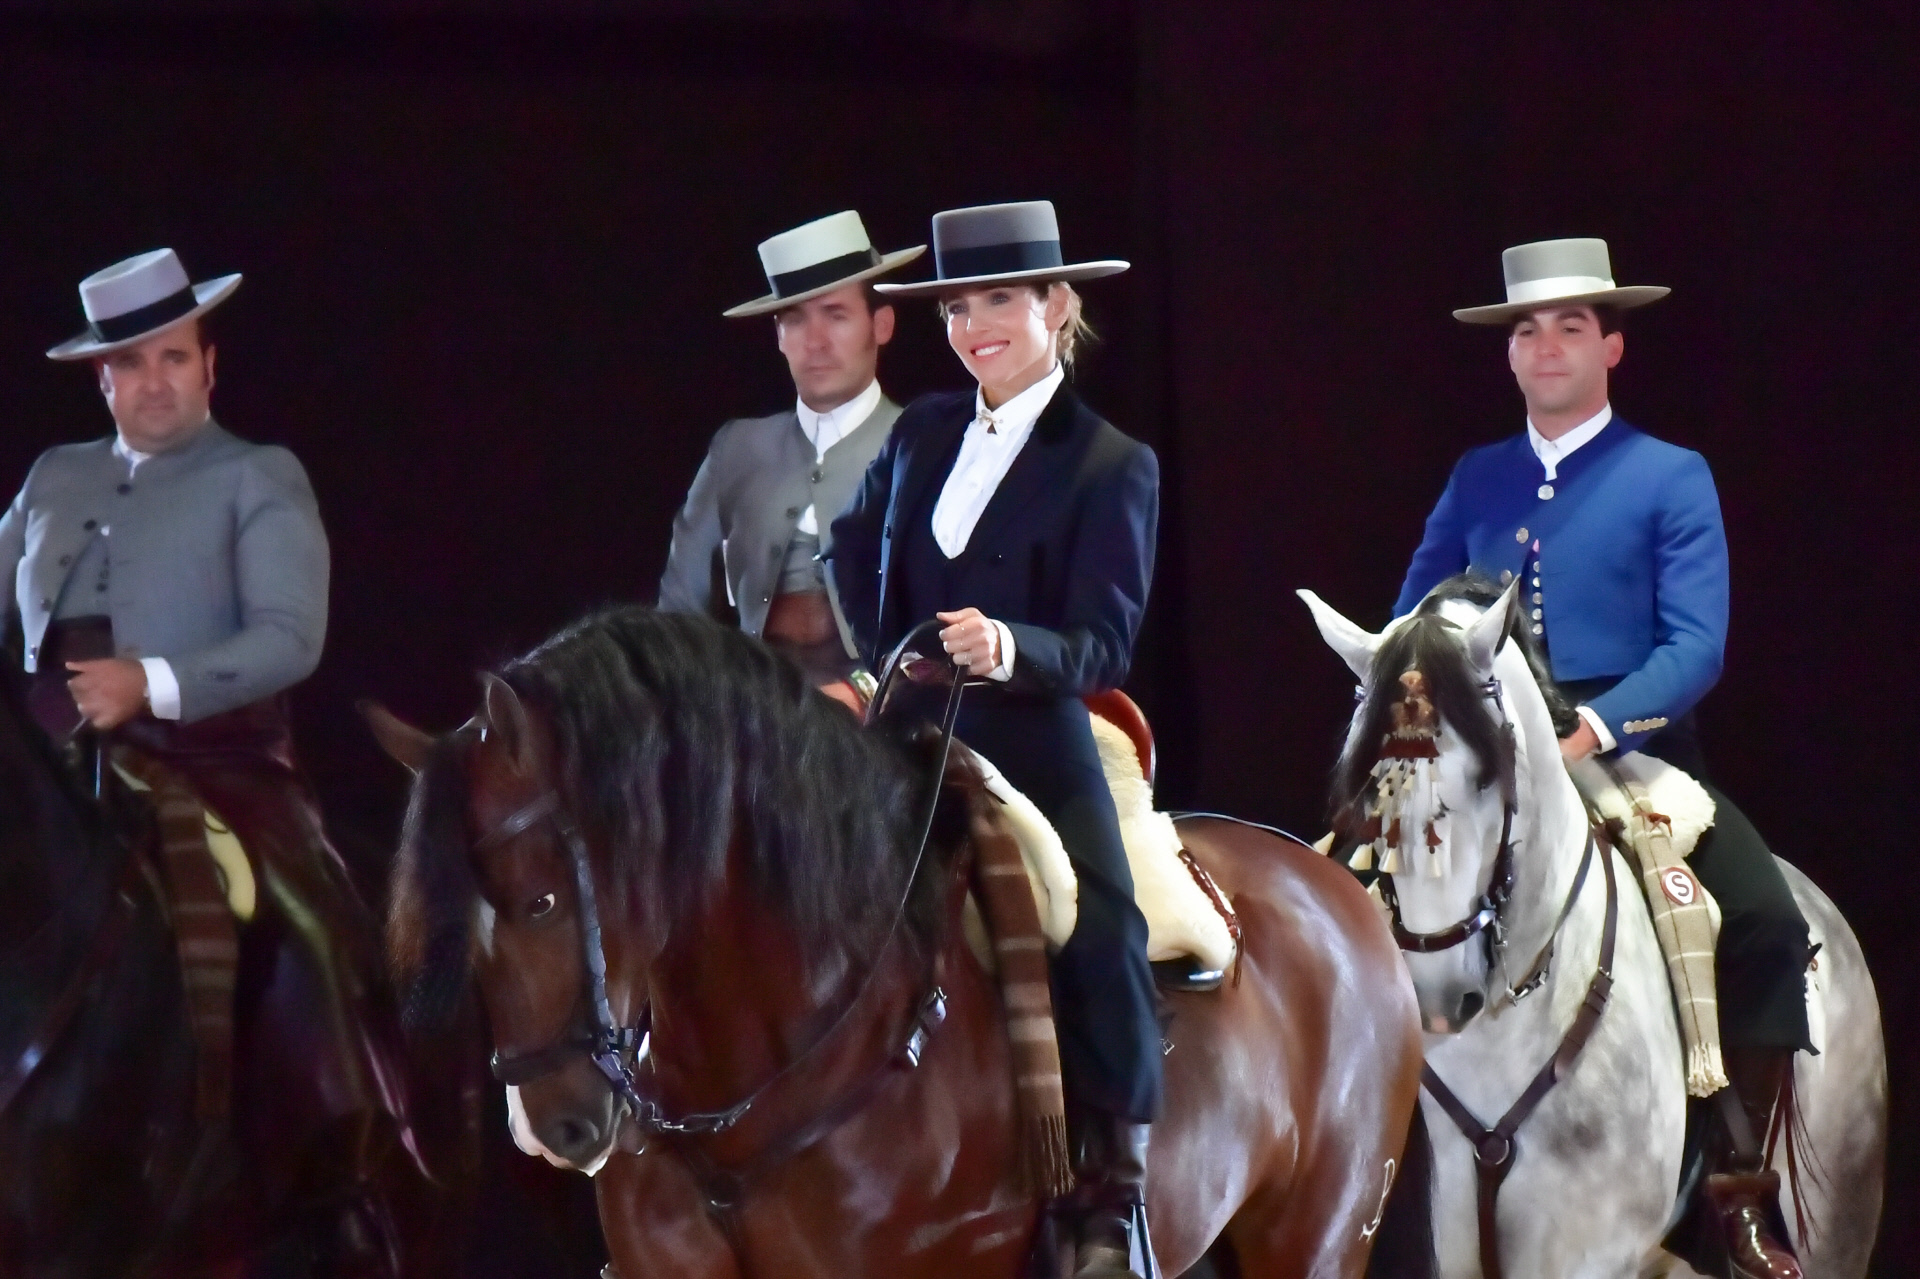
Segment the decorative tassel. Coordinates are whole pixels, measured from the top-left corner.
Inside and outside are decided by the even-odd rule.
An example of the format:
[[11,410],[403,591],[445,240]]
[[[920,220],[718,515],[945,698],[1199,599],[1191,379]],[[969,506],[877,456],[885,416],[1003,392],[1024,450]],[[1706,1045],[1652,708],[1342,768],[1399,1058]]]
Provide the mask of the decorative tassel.
[[1690,1096],[1701,1098],[1708,1097],[1729,1086],[1719,1044],[1704,1042],[1690,1045],[1687,1056],[1687,1088]]
[[1072,1193],[1076,1189],[1064,1114],[1043,1114],[1028,1117],[1025,1145],[1028,1155],[1028,1177],[1032,1187],[1042,1200],[1059,1199]]

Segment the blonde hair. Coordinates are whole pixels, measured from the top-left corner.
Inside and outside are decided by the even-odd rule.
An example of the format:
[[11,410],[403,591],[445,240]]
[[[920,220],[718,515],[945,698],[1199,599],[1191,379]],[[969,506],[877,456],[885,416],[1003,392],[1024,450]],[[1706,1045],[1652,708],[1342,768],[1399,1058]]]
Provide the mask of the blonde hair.
[[[1066,316],[1061,326],[1055,332],[1057,357],[1063,368],[1071,372],[1077,352],[1098,341],[1098,334],[1084,316],[1084,298],[1066,281],[1037,281],[1009,287],[1027,287],[1044,302],[1048,301],[1053,288],[1065,289],[1068,299]],[[937,304],[938,316],[944,325],[948,318],[946,298],[942,298]]]

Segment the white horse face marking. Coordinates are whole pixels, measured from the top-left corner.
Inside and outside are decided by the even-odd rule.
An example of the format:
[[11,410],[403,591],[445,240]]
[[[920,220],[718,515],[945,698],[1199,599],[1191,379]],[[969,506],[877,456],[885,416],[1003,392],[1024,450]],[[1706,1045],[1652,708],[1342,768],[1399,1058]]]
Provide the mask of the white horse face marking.
[[566,1170],[576,1170],[593,1177],[605,1164],[614,1149],[611,1141],[586,1165],[576,1165],[554,1154],[539,1141],[528,1118],[519,1087],[507,1086],[506,1093],[509,1129],[516,1145],[523,1153],[543,1158],[552,1166]]

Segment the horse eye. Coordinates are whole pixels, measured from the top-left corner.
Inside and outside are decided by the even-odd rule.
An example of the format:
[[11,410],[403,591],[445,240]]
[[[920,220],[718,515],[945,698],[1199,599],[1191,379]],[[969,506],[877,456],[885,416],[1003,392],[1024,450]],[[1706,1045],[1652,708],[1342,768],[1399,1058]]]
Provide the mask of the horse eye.
[[539,919],[550,912],[555,907],[556,899],[554,893],[548,893],[532,901],[528,909],[529,918]]

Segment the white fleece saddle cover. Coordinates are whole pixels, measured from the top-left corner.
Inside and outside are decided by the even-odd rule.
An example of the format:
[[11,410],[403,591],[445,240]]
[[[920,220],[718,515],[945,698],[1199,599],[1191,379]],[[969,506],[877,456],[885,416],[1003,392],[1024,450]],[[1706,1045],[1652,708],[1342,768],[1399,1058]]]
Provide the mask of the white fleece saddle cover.
[[[1624,753],[1611,762],[1626,780],[1642,786],[1653,811],[1670,819],[1672,851],[1682,860],[1691,856],[1701,838],[1715,823],[1715,802],[1694,777],[1666,762],[1638,752]],[[1597,762],[1587,758],[1569,769],[1587,803],[1605,820],[1621,823],[1632,839],[1638,830],[1630,797],[1614,784]]]
[[[1148,955],[1151,962],[1190,957],[1206,969],[1225,971],[1234,959],[1234,945],[1226,923],[1178,855],[1183,845],[1169,815],[1154,810],[1151,784],[1144,778],[1133,742],[1123,730],[1094,715],[1091,722],[1104,771],[1113,795],[1134,884],[1135,899],[1149,925]],[[1020,846],[1043,930],[1051,946],[1061,947],[1072,933],[1077,915],[1077,879],[1059,836],[1047,818],[984,757],[979,758],[989,793],[996,797]],[[967,928],[979,941],[984,941],[969,903]]]

